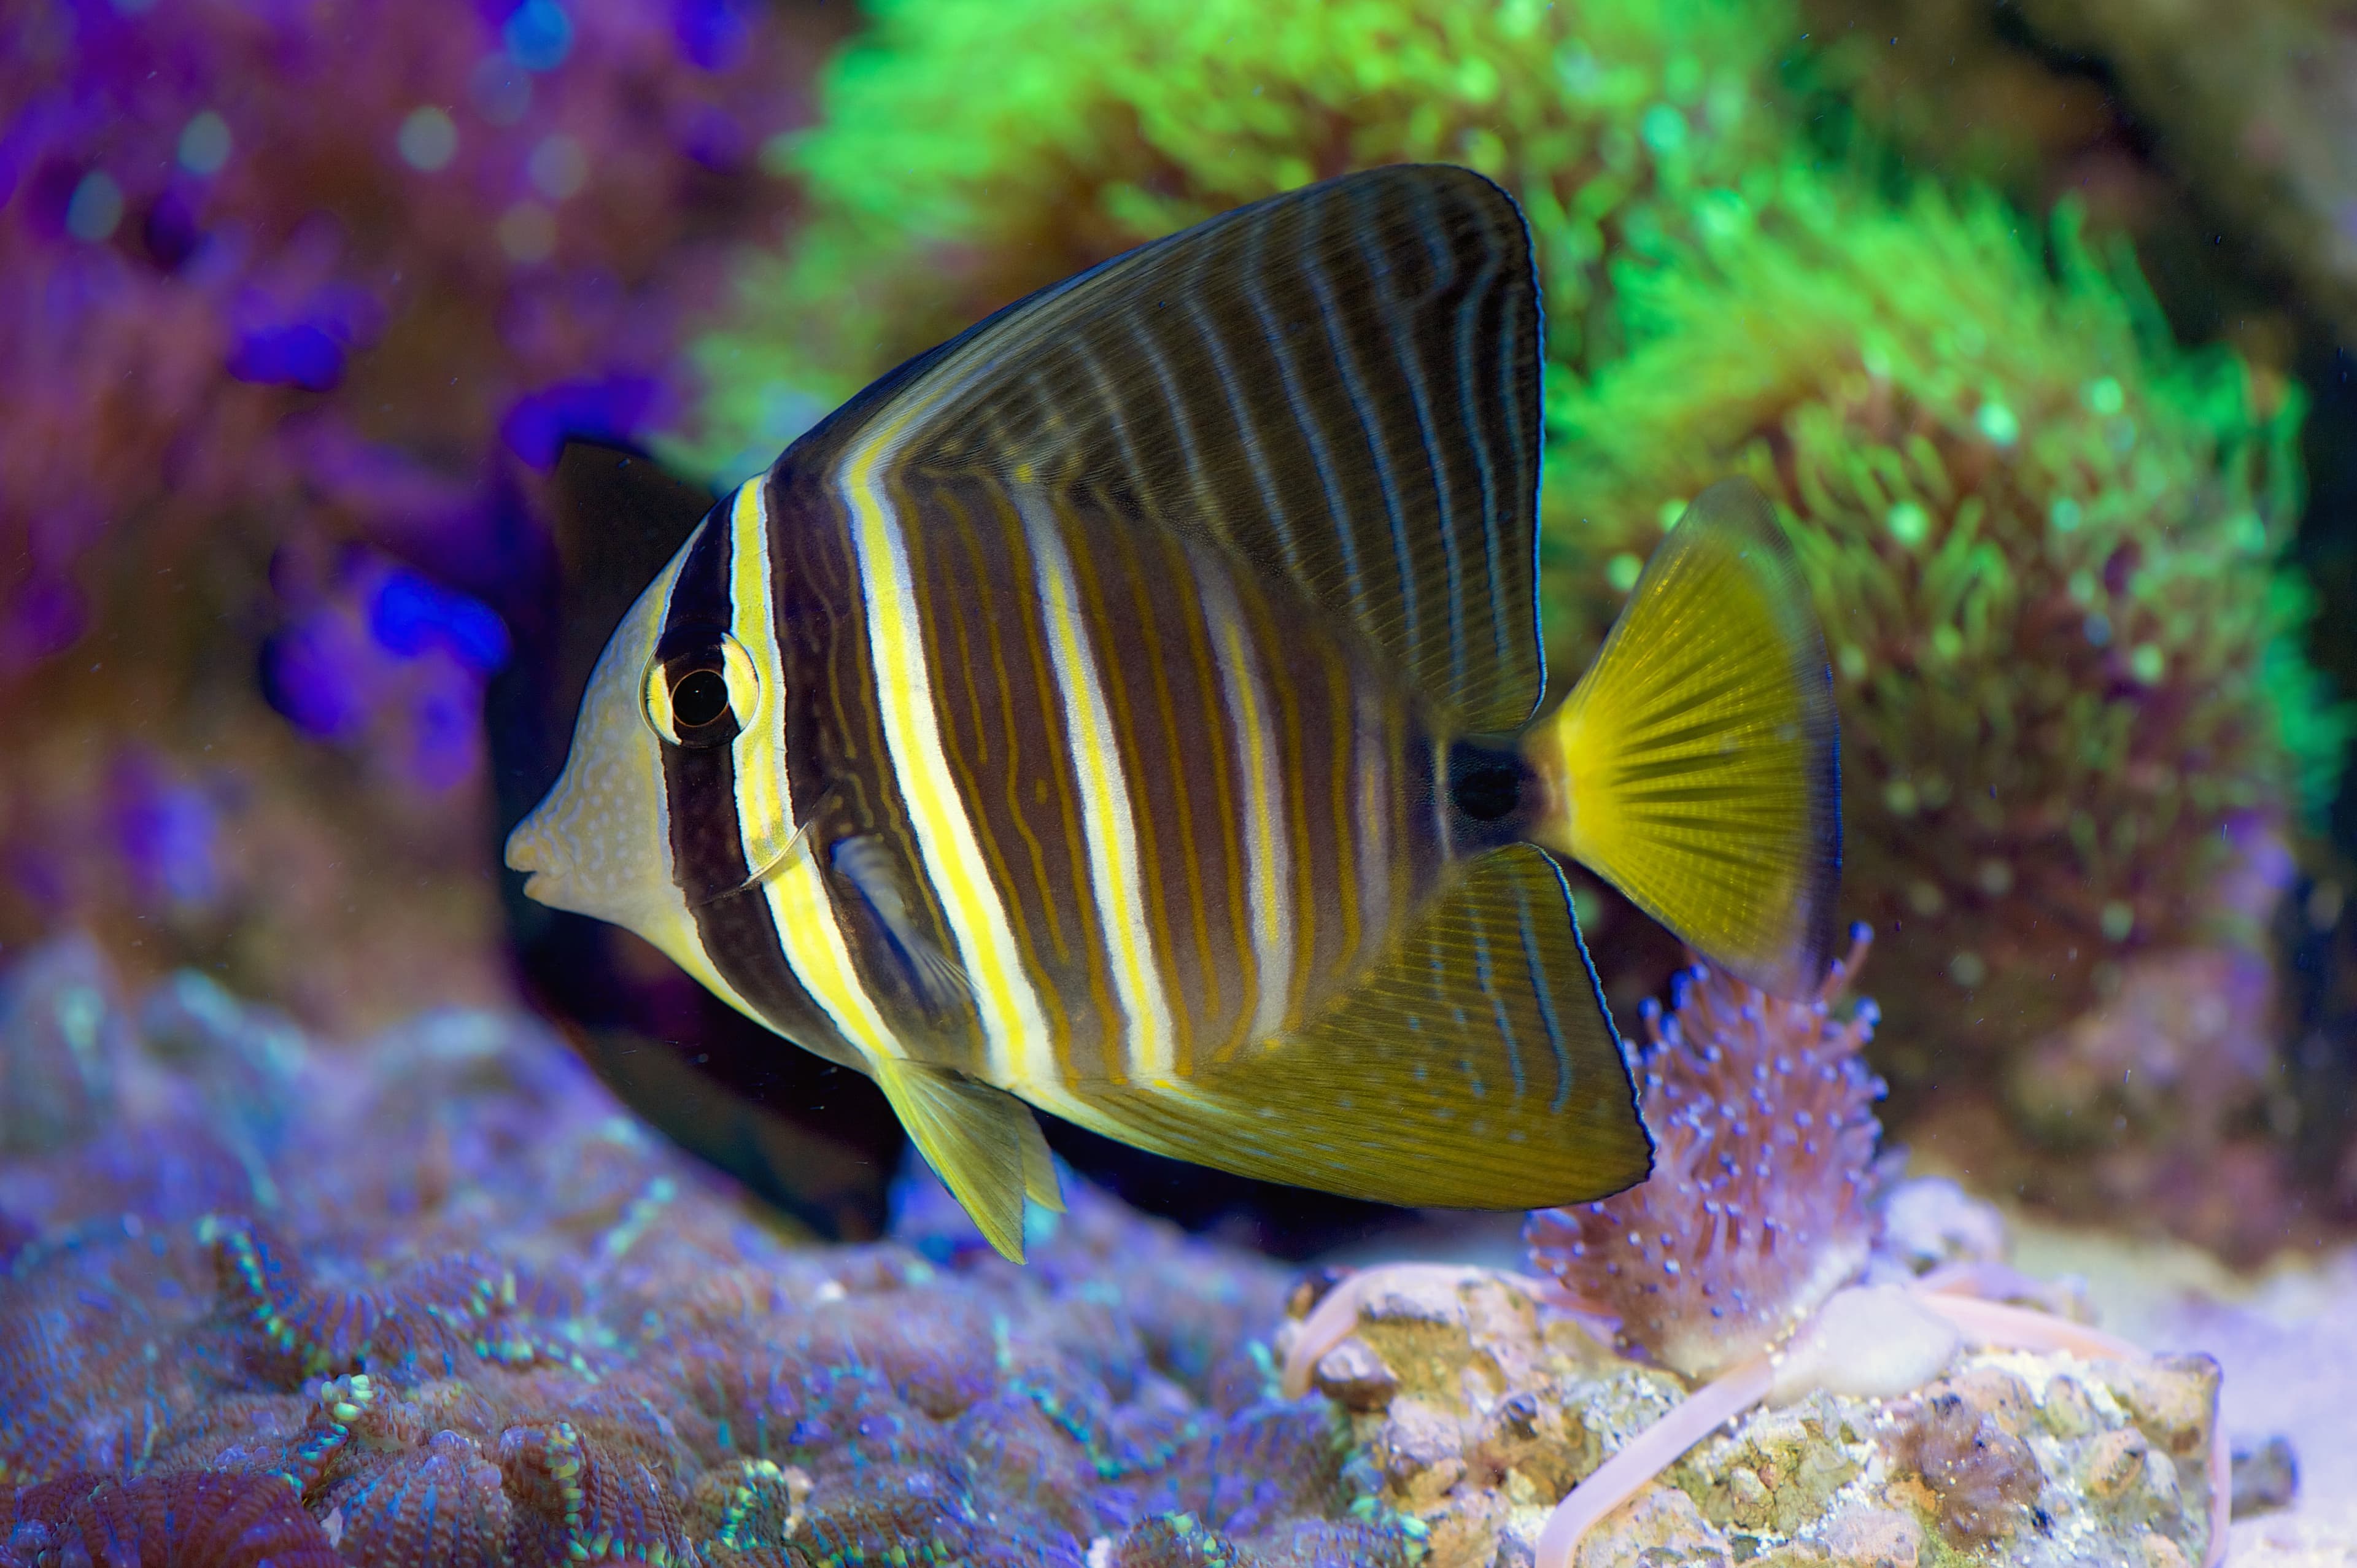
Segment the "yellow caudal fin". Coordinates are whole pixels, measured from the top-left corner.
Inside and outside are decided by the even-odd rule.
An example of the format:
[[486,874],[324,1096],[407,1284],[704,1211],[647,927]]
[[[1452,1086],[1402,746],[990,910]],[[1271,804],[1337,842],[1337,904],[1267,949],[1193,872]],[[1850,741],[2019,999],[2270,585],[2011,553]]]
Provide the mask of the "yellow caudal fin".
[[1697,496],[1649,563],[1598,656],[1561,708],[1530,732],[1524,755],[1547,785],[1547,806],[1532,839],[1586,863],[1719,967],[1779,996],[1813,994],[1830,962],[1841,843],[1836,723],[1822,635],[1792,550],[1756,486],[1730,478]]
[[1017,1262],[1023,1262],[1024,1201],[1027,1196],[1050,1208],[1062,1208],[1051,1157],[1030,1109],[1012,1095],[945,1069],[885,1058],[875,1064],[875,1076],[913,1143],[997,1251]]

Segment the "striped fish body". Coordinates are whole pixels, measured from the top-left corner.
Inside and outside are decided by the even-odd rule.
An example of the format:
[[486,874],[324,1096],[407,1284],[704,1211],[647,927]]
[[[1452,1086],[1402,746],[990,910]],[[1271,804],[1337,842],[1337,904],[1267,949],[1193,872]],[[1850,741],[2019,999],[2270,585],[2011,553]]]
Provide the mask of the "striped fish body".
[[1466,170],[1410,166],[1345,177],[1219,218],[1024,301],[871,386],[714,509],[617,630],[591,681],[565,776],[509,845],[533,897],[630,925],[738,1008],[803,1047],[876,1076],[920,1147],[997,1246],[1019,1257],[1023,1196],[1055,1202],[1054,1170],[1025,1101],[1129,1143],[1226,1169],[1393,1201],[1525,1208],[1600,1195],[1642,1177],[1650,1149],[1554,854],[1583,857],[1741,973],[1796,985],[1822,968],[1837,835],[1822,648],[1782,540],[1753,491],[1708,491],[1653,563],[1597,666],[1549,722],[1529,724],[1544,682],[1533,592],[1540,324],[1526,233],[1509,199]]
[[[1449,743],[1432,713],[1373,651],[1286,591],[1176,532],[1082,515],[1020,480],[972,480],[933,494],[899,533],[891,558],[861,563],[817,486],[784,467],[750,486],[687,547],[681,582],[720,579],[724,556],[763,552],[781,613],[807,634],[766,643],[764,682],[784,693],[785,785],[699,792],[693,758],[675,756],[666,782],[683,875],[716,897],[697,910],[700,943],[767,1024],[794,1036],[831,1027],[844,1045],[953,1069],[1081,1117],[1092,1086],[1170,1085],[1313,1017],[1395,944],[1400,922],[1438,891],[1458,852],[1495,827],[1455,819],[1446,785]],[[854,984],[884,1029],[866,1041],[828,1017],[780,926],[776,880],[739,891],[754,868],[740,845],[779,833],[746,822],[812,800],[800,853],[824,868]],[[849,588],[872,569],[906,595],[889,607]],[[675,588],[665,617],[676,639],[688,609]],[[740,643],[763,647],[762,626],[731,622]]]

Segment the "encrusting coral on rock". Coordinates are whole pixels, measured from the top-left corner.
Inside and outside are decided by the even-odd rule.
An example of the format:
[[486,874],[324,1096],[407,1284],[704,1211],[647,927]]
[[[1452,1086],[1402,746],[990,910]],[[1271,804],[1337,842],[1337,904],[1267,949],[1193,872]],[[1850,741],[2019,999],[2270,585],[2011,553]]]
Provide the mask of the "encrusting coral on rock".
[[231,1568],[332,1563],[408,1567],[625,1562],[738,1568],[839,1568],[856,1563],[1329,1568],[1409,1563],[1419,1528],[1391,1514],[1327,1401],[1277,1399],[1263,1337],[1282,1321],[1283,1276],[1267,1262],[1184,1238],[1068,1179],[1071,1211],[1033,1236],[1030,1267],[1000,1262],[929,1176],[906,1181],[891,1240],[826,1249],[770,1231],[726,1188],[640,1130],[559,1043],[526,1019],[475,1013],[433,1013],[364,1045],[317,1043],[185,972],[132,1008],[87,948],[37,952],[0,977],[0,1079],[19,1086],[103,1067],[99,1119],[0,1157],[0,1566],[60,1563],[83,1541],[91,1558]]

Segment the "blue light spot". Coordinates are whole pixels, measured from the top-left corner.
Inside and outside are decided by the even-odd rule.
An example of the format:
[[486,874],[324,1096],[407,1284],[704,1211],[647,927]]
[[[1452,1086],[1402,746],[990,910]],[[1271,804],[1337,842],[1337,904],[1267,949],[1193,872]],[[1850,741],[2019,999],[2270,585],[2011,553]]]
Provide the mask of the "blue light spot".
[[441,586],[414,573],[395,570],[385,578],[370,606],[370,634],[382,648],[402,658],[414,657],[436,646],[446,650],[468,668],[485,675],[504,665],[509,652],[508,632],[498,616],[487,607],[467,596]]
[[74,238],[91,243],[102,242],[113,234],[123,217],[124,204],[121,188],[115,180],[102,170],[92,170],[78,183],[70,199],[66,214],[66,229]]
[[502,27],[501,39],[511,58],[526,70],[544,72],[559,66],[570,51],[574,34],[573,24],[564,9],[552,0],[522,0]]
[[239,380],[260,384],[295,385],[315,392],[328,392],[340,382],[345,349],[323,328],[307,322],[253,328],[241,333],[226,364],[230,374]]
[[225,119],[216,112],[207,110],[193,116],[184,127],[177,145],[178,162],[188,172],[204,177],[215,175],[226,165],[233,149],[233,138]]
[[457,127],[447,112],[434,105],[422,106],[405,117],[396,133],[396,146],[404,161],[421,172],[436,172],[448,165],[457,153],[458,142]]
[[501,421],[501,436],[511,450],[524,462],[544,471],[553,468],[566,439],[575,437],[608,441],[630,438],[650,422],[660,388],[656,381],[642,376],[615,375],[598,379],[561,382],[518,399]]
[[736,65],[744,56],[751,34],[740,0],[678,0],[674,13],[674,32],[683,54],[694,64],[707,71],[726,70]]
[[262,675],[265,697],[272,706],[305,733],[325,738],[344,738],[357,734],[367,723],[368,708],[361,688],[361,651],[331,617],[314,617],[274,635],[264,648]]

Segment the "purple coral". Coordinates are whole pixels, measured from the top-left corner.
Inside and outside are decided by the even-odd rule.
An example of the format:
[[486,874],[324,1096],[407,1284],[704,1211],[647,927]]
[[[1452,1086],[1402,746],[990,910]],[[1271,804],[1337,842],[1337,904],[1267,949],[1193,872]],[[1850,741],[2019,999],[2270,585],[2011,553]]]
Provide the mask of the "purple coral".
[[183,1471],[124,1479],[92,1475],[71,1475],[0,1500],[0,1521],[12,1527],[0,1550],[0,1568],[76,1562],[167,1568],[343,1568],[334,1544],[320,1524],[305,1513],[291,1491],[274,1477]]
[[[493,613],[548,567],[530,499],[564,436],[642,437],[675,417],[688,392],[678,342],[718,295],[736,249],[772,232],[789,197],[757,149],[803,115],[802,84],[839,24],[734,0],[322,0],[317,4],[62,0],[0,14],[0,720],[14,739],[0,776],[0,942],[77,926],[165,964],[231,951],[278,996],[296,996],[329,939],[321,908],[371,908],[348,868],[382,865],[399,886],[480,867],[483,833],[460,793],[478,785],[480,693],[505,634]],[[264,564],[289,553],[330,561],[354,546],[376,564],[373,578],[274,600]],[[455,950],[483,944],[470,920],[435,913]],[[274,630],[265,676],[287,727],[262,705],[256,646]],[[361,758],[358,770],[289,741],[298,736]],[[142,736],[138,757],[110,767],[124,735]],[[88,637],[103,657],[59,657]]]
[[1023,1270],[982,1249],[933,1248],[921,1221],[949,1201],[920,1174],[901,1237],[863,1247],[794,1246],[755,1221],[726,1189],[632,1125],[576,1058],[528,1021],[485,1013],[433,1014],[363,1044],[331,1048],[185,974],[130,1010],[89,950],[27,962],[0,1021],[0,1056],[28,1092],[78,1067],[49,1043],[59,993],[81,996],[97,1066],[125,1089],[62,1138],[0,1150],[0,1215],[38,1215],[0,1279],[0,1482],[29,1487],[79,1474],[125,1491],[175,1472],[259,1491],[355,1568],[541,1567],[605,1559],[755,1568],[952,1560],[996,1568],[1081,1568],[1102,1538],[1139,1563],[1184,1563],[1184,1541],[1156,1521],[1184,1515],[1239,1568],[1405,1563],[1403,1526],[1375,1507],[1375,1481],[1347,1467],[1325,1402],[1271,1399],[1252,1337],[1279,1319],[1285,1283],[1276,1266],[1150,1225],[1084,1185]]
[[1873,1224],[1865,1201],[1879,1127],[1869,1108],[1884,1089],[1860,1058],[1878,1015],[1864,1000],[1844,1018],[1835,1010],[1867,953],[1868,934],[1857,927],[1847,960],[1835,964],[1817,996],[1804,1002],[1782,1002],[1700,964],[1680,976],[1670,1017],[1650,1000],[1642,1015],[1647,1038],[1637,1061],[1642,1112],[1656,1144],[1654,1173],[1645,1184],[1599,1202],[1533,1213],[1523,1232],[1535,1265],[1620,1319],[1624,1338],[1688,1377],[1707,1376],[1771,1344],[1864,1265]]

